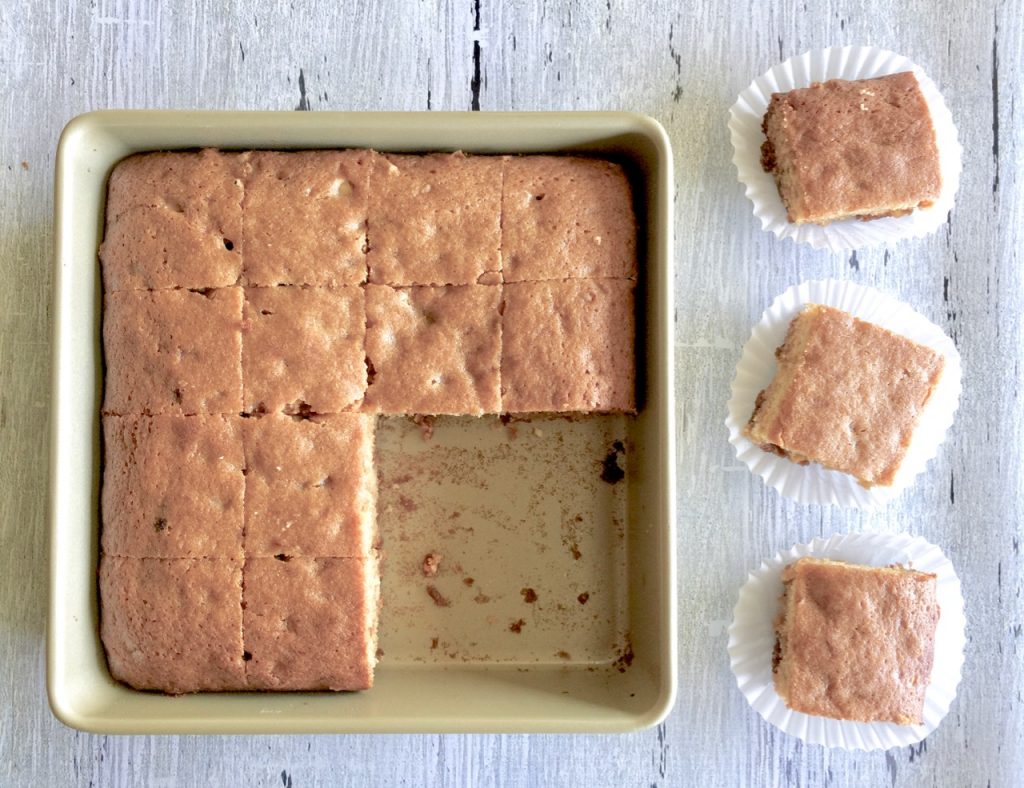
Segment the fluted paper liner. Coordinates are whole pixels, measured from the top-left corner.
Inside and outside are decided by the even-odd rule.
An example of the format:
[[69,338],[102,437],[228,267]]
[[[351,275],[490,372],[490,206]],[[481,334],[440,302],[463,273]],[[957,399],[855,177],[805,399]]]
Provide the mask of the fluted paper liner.
[[[905,489],[936,454],[954,417],[961,393],[961,361],[955,346],[942,330],[907,305],[875,289],[840,280],[821,280],[801,283],[785,290],[763,314],[743,349],[732,385],[726,424],[738,457],[750,470],[783,495],[806,504],[830,504],[854,508],[870,509],[885,503]],[[742,433],[752,414],[758,393],[767,387],[776,374],[775,350],[783,343],[789,324],[808,302],[832,306],[931,348],[944,356],[945,366],[939,381],[921,413],[908,450],[891,486],[862,487],[853,476],[825,468],[815,463],[801,465],[762,449]]]
[[[949,710],[960,682],[964,655],[966,624],[961,586],[953,566],[940,549],[919,537],[873,533],[835,535],[827,540],[819,538],[780,552],[753,571],[740,591],[729,633],[728,654],[739,688],[755,711],[775,727],[808,743],[851,750],[875,750],[916,744],[936,729]],[[896,564],[937,575],[937,598],[940,610],[934,641],[934,659],[930,683],[926,691],[922,724],[909,726],[889,723],[850,722],[809,715],[789,709],[775,690],[772,675],[772,658],[775,641],[774,620],[779,611],[783,567],[806,556],[877,566]]]
[[[730,111],[729,128],[734,151],[733,161],[761,226],[777,236],[835,251],[852,250],[929,234],[944,223],[952,207],[959,184],[962,153],[952,115],[933,81],[913,62],[898,54],[873,47],[849,46],[808,52],[779,64],[757,78],[740,95]],[[942,184],[940,197],[932,207],[914,210],[910,215],[863,221],[852,219],[821,226],[790,224],[772,175],[761,168],[760,147],[764,139],[761,124],[772,94],[809,86],[813,83],[838,78],[851,80],[878,77],[905,71],[914,71],[930,110],[940,157]]]

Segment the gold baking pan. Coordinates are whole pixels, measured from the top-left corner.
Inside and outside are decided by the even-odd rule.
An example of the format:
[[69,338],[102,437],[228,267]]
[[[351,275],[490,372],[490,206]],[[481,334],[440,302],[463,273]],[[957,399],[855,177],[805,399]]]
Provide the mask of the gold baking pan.
[[[656,723],[669,714],[676,692],[675,460],[672,331],[673,165],[668,139],[659,123],[642,115],[604,112],[430,113],[107,111],[78,116],[63,131],[56,161],[56,238],[50,498],[50,586],[46,680],[52,710],[62,722],[83,730],[112,733],[568,732],[630,732]],[[175,697],[135,691],[110,678],[98,632],[97,566],[99,545],[100,407],[102,390],[101,293],[97,248],[102,236],[106,179],[117,160],[139,151],[208,147],[235,149],[373,148],[384,151],[463,151],[479,153],[593,153],[626,163],[633,182],[640,228],[637,354],[640,410],[637,416],[539,417],[525,420],[437,418],[427,440],[423,424],[404,418],[383,419],[378,427],[379,523],[384,544],[380,656],[374,689],[359,693],[209,693]],[[421,564],[428,552],[441,556],[437,575],[425,577]]]

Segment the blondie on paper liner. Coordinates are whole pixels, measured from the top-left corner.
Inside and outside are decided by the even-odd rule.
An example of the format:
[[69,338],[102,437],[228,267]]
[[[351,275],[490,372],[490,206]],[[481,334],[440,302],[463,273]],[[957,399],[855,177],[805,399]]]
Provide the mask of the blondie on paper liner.
[[[907,305],[877,290],[847,281],[831,279],[805,282],[791,287],[781,294],[763,314],[743,349],[732,384],[726,425],[738,458],[769,485],[785,496],[806,504],[830,504],[854,508],[870,509],[887,502],[906,488],[936,454],[954,417],[961,393],[961,361],[955,346],[942,330]],[[770,384],[777,371],[775,351],[783,342],[790,323],[808,302],[832,306],[931,348],[944,356],[945,366],[939,381],[921,413],[907,452],[892,485],[865,488],[851,475],[826,469],[815,463],[801,465],[762,449],[742,433],[753,412],[757,395]]]
[[[917,744],[936,729],[949,710],[960,682],[964,655],[966,624],[961,586],[953,566],[940,549],[921,538],[902,534],[863,533],[836,535],[827,540],[819,538],[780,552],[753,571],[740,591],[729,633],[728,653],[737,684],[753,709],[777,728],[808,743],[846,749],[875,750]],[[845,722],[789,710],[775,690],[772,673],[772,657],[775,641],[774,620],[780,609],[779,599],[783,591],[782,569],[805,555],[875,566],[899,565],[937,575],[937,597],[940,613],[935,634],[933,668],[925,699],[922,725],[905,726],[892,723]]]
[[[733,162],[763,229],[772,231],[776,236],[835,251],[857,249],[925,235],[934,231],[946,221],[959,185],[962,152],[951,113],[934,83],[915,63],[893,52],[872,47],[850,46],[811,51],[785,61],[759,76],[740,95],[730,111],[729,128],[734,151]],[[814,83],[838,78],[850,80],[878,77],[905,71],[914,71],[930,110],[940,158],[940,168],[943,182],[940,197],[934,205],[902,217],[889,217],[868,221],[852,219],[821,226],[790,224],[772,175],[761,168],[761,144],[764,140],[761,124],[772,94],[807,87]]]

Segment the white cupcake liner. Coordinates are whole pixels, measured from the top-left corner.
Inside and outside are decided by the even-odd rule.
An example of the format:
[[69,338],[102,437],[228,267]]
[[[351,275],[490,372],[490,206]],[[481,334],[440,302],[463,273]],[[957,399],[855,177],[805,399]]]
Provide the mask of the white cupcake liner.
[[[806,742],[850,750],[887,749],[917,743],[934,731],[948,712],[959,686],[964,658],[966,620],[960,582],[953,567],[942,551],[922,538],[901,534],[862,533],[832,536],[829,540],[819,539],[780,552],[751,573],[741,589],[729,633],[728,654],[738,686],[754,710],[775,727]],[[832,559],[875,566],[901,565],[937,575],[937,599],[941,610],[934,641],[934,659],[930,683],[926,692],[922,725],[905,726],[892,723],[848,722],[813,716],[789,709],[774,689],[771,663],[775,641],[774,624],[783,590],[782,573],[785,566],[804,556]]]
[[[726,425],[738,458],[780,494],[806,504],[831,504],[846,507],[870,509],[885,503],[905,489],[936,454],[954,417],[961,393],[961,361],[955,346],[942,330],[905,304],[875,289],[840,280],[818,280],[792,286],[779,296],[763,314],[743,349],[732,384]],[[864,488],[851,475],[826,469],[817,464],[800,465],[762,449],[742,433],[753,412],[757,395],[767,387],[776,374],[775,349],[783,343],[790,322],[808,302],[835,307],[931,348],[945,356],[944,372],[920,416],[909,448],[892,485]]]
[[[872,47],[835,47],[805,53],[777,65],[756,79],[740,95],[730,111],[729,128],[734,151],[733,161],[762,227],[780,237],[835,251],[856,249],[930,234],[946,221],[959,185],[962,151],[951,114],[936,86],[915,63],[893,52]],[[772,174],[763,171],[760,161],[760,148],[764,138],[761,126],[772,93],[783,92],[831,79],[866,79],[905,71],[914,71],[930,110],[936,137],[943,183],[940,197],[931,208],[916,210],[905,217],[890,217],[868,221],[846,220],[823,226],[790,224]]]

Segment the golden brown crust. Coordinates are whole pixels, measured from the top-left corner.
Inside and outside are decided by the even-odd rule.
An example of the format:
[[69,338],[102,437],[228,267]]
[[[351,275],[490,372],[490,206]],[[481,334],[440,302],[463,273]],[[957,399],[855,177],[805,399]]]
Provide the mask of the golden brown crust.
[[779,351],[778,375],[761,396],[745,432],[757,445],[774,447],[796,461],[810,461],[853,475],[865,486],[892,484],[910,443],[915,425],[943,370],[944,358],[933,350],[831,307],[810,304],[795,318]]
[[936,575],[897,567],[876,568],[821,559],[803,558],[785,568],[783,578],[786,589],[776,627],[779,657],[774,673],[776,689],[789,707],[808,714],[855,721],[886,721],[901,724],[922,723],[924,697],[932,671],[935,632],[940,612],[936,597]]
[[867,219],[902,215],[933,204],[939,197],[942,182],[935,134],[927,104],[912,71],[868,80],[834,80],[783,93],[773,94],[762,124],[767,140],[762,147],[762,167],[774,175],[791,223],[822,223],[851,218]]

